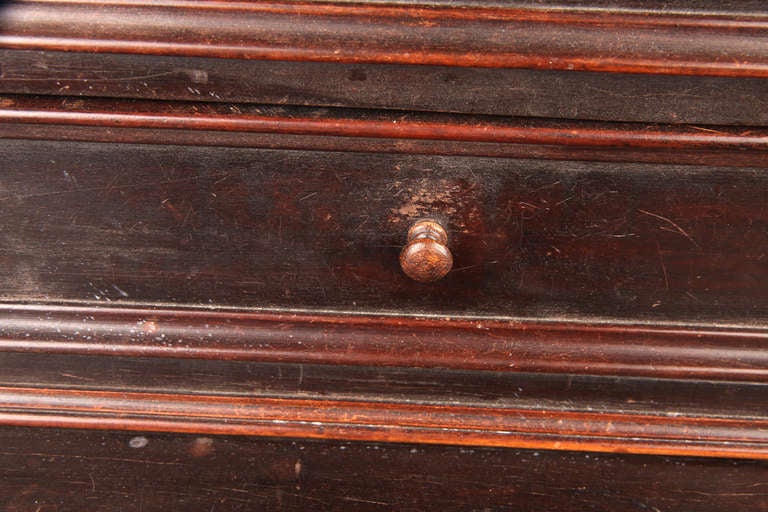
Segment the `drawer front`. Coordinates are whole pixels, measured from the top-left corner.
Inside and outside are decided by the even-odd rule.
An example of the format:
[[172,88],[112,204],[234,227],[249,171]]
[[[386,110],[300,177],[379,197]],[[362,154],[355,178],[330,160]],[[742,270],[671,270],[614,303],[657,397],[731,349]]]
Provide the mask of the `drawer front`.
[[7,510],[86,510],[98,501],[100,510],[138,511],[182,508],[191,511],[230,511],[258,508],[278,510],[376,510],[536,510],[551,511],[614,510],[719,511],[726,509],[763,511],[768,509],[764,487],[768,469],[763,462],[581,453],[340,442],[281,441],[227,437],[98,432],[69,430],[2,428],[0,435],[5,447],[0,457],[0,504]]
[[[764,316],[768,307],[766,254],[768,250],[768,177],[761,170],[632,164],[222,148],[4,140],[0,145],[4,171],[0,176],[0,275],[3,299],[161,303],[444,314],[498,315],[517,317],[597,317],[687,321],[705,319],[751,322]],[[454,263],[449,275],[429,285],[412,281],[402,271],[397,260],[411,224],[428,216],[446,227]]]

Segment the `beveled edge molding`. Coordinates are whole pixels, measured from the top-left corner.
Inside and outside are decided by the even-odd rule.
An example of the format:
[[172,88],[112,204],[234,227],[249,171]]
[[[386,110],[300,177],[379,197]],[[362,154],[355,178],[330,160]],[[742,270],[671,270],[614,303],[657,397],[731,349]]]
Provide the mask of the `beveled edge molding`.
[[244,397],[28,388],[0,388],[0,425],[146,431],[207,434],[332,439],[385,442],[442,444],[537,449],[709,457],[725,457],[768,460],[768,419],[718,418],[653,414],[632,414],[533,409],[478,407],[355,400]]
[[31,97],[0,95],[0,138],[13,138],[150,144],[207,145],[243,147],[436,154],[587,160],[763,167],[767,165],[768,129],[735,127],[547,120],[454,114],[418,114],[400,115],[373,110],[319,109],[304,107],[268,107],[228,104],[195,104],[171,101],[141,101]]
[[60,51],[100,52],[271,60],[547,69],[635,73],[753,77],[768,77],[767,16],[753,14],[692,13],[649,11],[595,12],[580,6],[546,10],[538,8],[462,7],[324,2],[190,2],[185,0],[113,2],[59,0],[39,1],[16,0],[0,10],[0,47]]
[[639,324],[569,320],[547,322],[527,319],[435,318],[334,313],[272,311],[210,310],[189,308],[32,304],[0,304],[0,351],[144,357],[189,358],[293,363],[432,368],[717,380],[768,383],[768,327],[667,324]]

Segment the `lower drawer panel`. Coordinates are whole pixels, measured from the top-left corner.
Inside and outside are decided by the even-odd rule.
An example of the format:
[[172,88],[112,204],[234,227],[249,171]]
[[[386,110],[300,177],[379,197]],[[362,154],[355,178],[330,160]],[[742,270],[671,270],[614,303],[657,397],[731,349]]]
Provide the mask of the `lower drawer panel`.
[[3,448],[0,458],[0,506],[5,510],[31,511],[82,510],[128,511],[178,509],[191,511],[286,510],[521,510],[531,511],[650,510],[697,512],[731,510],[768,511],[768,494],[765,489],[768,467],[764,462],[494,449],[474,449],[440,446],[273,440],[255,438],[96,432],[72,430],[1,428]]
[[[6,301],[35,300],[194,304],[242,307],[298,308],[450,315],[462,314],[522,317],[585,317],[691,321],[706,320],[753,323],[768,313],[768,177],[764,170],[655,165],[226,148],[4,140],[0,142],[0,288]],[[399,268],[398,255],[413,220],[432,216],[447,227],[455,268],[442,280],[428,285],[411,282]]]

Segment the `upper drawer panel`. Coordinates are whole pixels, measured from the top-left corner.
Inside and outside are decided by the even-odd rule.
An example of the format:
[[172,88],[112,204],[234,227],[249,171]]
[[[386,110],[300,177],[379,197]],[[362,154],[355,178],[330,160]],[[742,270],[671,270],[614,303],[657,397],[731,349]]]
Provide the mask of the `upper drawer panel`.
[[[520,317],[587,317],[668,320],[760,321],[768,312],[768,174],[758,169],[529,160],[450,156],[429,156],[174,146],[5,140],[0,142],[0,279],[4,299],[152,302],[248,307],[276,307]],[[443,280],[427,285],[413,282],[399,270],[398,255],[412,221],[431,216],[447,226],[455,267]]]
[[98,2],[88,1],[7,2],[0,11],[0,92],[172,99],[400,109],[597,120],[765,125],[768,120],[768,94],[761,79],[768,75],[768,14],[694,9],[660,10],[582,5],[547,9],[533,6],[491,7],[471,3],[460,7],[370,3],[166,2]]

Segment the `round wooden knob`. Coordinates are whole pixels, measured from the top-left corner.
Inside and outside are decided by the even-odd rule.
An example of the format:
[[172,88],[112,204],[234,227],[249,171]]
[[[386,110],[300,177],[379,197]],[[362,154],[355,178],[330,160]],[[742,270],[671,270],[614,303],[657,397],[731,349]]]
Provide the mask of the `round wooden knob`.
[[407,242],[400,254],[400,265],[405,274],[416,281],[424,283],[437,281],[446,275],[452,267],[453,261],[452,255],[447,246],[447,234],[443,227],[434,220],[423,220],[415,223],[408,231]]

